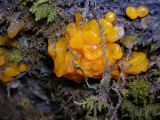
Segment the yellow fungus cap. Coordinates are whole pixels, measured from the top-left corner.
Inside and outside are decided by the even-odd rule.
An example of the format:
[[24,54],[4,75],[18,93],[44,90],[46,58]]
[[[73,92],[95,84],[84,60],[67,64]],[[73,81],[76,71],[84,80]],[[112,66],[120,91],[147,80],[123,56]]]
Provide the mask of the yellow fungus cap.
[[12,76],[5,76],[1,75],[0,78],[1,81],[6,82],[10,82],[12,80]]
[[14,64],[13,64],[5,69],[4,71],[4,75],[7,76],[17,76],[21,73],[18,71],[18,64],[16,63]]
[[113,26],[111,22],[106,19],[102,18],[99,19],[101,26],[102,24],[102,30],[104,30],[103,34],[106,35],[107,34],[112,30]]
[[26,64],[22,63],[21,63],[18,68],[19,71],[22,72],[26,71],[27,67]]
[[137,8],[138,16],[141,17],[145,17],[148,13],[149,12],[147,8],[143,6],[141,6]]
[[115,16],[114,12],[109,12],[105,15],[105,19],[109,20],[110,22],[114,22],[115,20]]
[[9,37],[10,38],[14,38],[17,34],[23,27],[24,25],[24,21],[16,21],[18,22],[11,21],[10,25],[7,29],[7,33]]
[[[141,73],[142,72],[146,72],[148,70],[148,66],[149,64],[148,60],[146,56],[147,55],[141,52],[134,52],[136,51],[132,52],[130,57],[128,61],[127,60],[124,66],[126,73],[136,75]],[[122,68],[122,64],[126,58],[127,57],[123,57],[123,59],[119,65],[121,69]]]
[[118,40],[123,38],[124,34],[124,27],[122,26],[115,25],[105,38],[106,41],[109,42],[114,42],[118,41]]
[[128,6],[126,10],[126,15],[131,19],[136,19],[138,17],[138,13],[135,7],[131,6]]
[[5,65],[7,62],[6,56],[2,55],[0,55],[0,66]]

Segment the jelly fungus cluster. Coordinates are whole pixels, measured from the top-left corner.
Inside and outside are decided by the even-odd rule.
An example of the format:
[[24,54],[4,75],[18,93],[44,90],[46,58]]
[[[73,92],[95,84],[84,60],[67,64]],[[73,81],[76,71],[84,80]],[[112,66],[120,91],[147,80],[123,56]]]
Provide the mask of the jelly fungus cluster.
[[7,30],[8,37],[7,35],[1,36],[0,37],[0,48],[1,46],[0,51],[0,80],[4,82],[8,82],[12,80],[13,77],[20,75],[20,73],[26,71],[27,67],[26,64],[22,63],[18,65],[18,63],[10,63],[7,59],[7,58],[4,54],[5,49],[3,49],[4,46],[11,47],[15,47],[17,46],[17,42],[13,39],[11,39],[15,37],[20,30],[24,26],[24,22],[22,21],[17,20],[17,19],[20,14],[21,13],[16,13],[18,14],[15,14],[11,20],[10,25]]
[[[115,19],[115,14],[112,12],[107,13],[105,17],[106,18],[101,18],[100,17],[99,22],[102,27],[105,42],[105,44],[101,38],[100,31],[100,27],[98,23],[98,20],[94,19],[90,21],[84,21],[83,25],[81,26],[80,27],[82,20],[82,14],[78,11],[75,16],[75,18],[76,22],[72,22],[67,25],[66,30],[65,36],[64,38],[60,38],[57,42],[53,42],[49,41],[48,44],[48,52],[51,56],[54,61],[54,70],[55,74],[59,77],[63,76],[68,79],[77,81],[78,80],[83,80],[84,76],[82,70],[83,70],[86,76],[92,78],[101,78],[103,73],[106,66],[106,62],[105,57],[106,55],[108,69],[112,70],[111,71],[111,76],[115,78],[117,78],[122,70],[122,65],[125,69],[125,75],[130,74],[136,75],[142,72],[146,72],[148,68],[148,60],[145,54],[141,52],[137,52],[135,51],[131,53],[131,55],[125,65],[124,67],[123,64],[126,58],[123,54],[122,49],[119,44],[115,43],[117,41],[123,38],[124,34],[124,29],[122,26],[114,25],[112,23]],[[127,42],[125,46],[129,49],[131,45],[132,47],[134,42],[128,42]],[[81,70],[75,70],[75,66],[77,67],[81,67]],[[106,49],[104,55],[104,47],[103,42],[105,45]],[[119,62],[116,61],[120,59],[123,59]],[[131,40],[127,38],[128,40],[129,41]],[[76,59],[73,58],[76,56]],[[143,60],[143,65],[142,63]],[[110,67],[113,66],[115,67]]]
[[7,64],[7,59],[5,55],[3,55],[3,50],[1,47],[0,52],[0,68],[5,65],[7,65],[7,67],[6,66],[4,70],[1,74],[0,72],[0,80],[4,82],[8,82],[12,80],[13,77],[20,75],[20,73],[26,71],[27,67],[26,64],[22,63],[19,65],[17,63],[13,63],[8,65]]
[[7,33],[9,37],[10,38],[14,38],[17,34],[23,27],[24,25],[24,21],[22,20],[18,20],[18,18],[21,13],[22,12],[19,12],[15,14],[12,18],[10,22],[10,25],[7,29]]
[[17,45],[17,43],[14,39],[10,39],[7,35],[2,36],[4,35],[0,36],[0,46],[14,47],[18,46]]
[[145,17],[148,13],[148,9],[146,7],[142,6],[141,6],[137,8],[132,6],[128,6],[126,10],[126,12],[127,16],[131,19],[136,19],[138,17]]

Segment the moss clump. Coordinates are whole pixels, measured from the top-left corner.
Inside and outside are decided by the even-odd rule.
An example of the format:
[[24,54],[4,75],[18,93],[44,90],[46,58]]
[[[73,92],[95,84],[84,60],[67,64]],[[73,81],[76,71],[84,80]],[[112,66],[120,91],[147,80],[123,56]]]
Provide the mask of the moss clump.
[[14,62],[18,63],[19,62],[23,59],[23,56],[21,54],[21,49],[17,47],[16,48],[8,49],[4,49],[4,53],[7,57],[8,60]]
[[57,12],[55,10],[53,5],[52,5],[50,0],[30,0],[34,3],[33,4],[29,11],[32,13],[34,13],[36,18],[35,17],[36,22],[38,20],[40,20],[47,17],[47,22],[51,22],[54,21],[56,16],[57,16]]
[[145,119],[146,120],[150,120],[155,117],[158,112],[160,112],[160,104],[154,103],[152,98],[150,96],[149,91],[151,88],[151,82],[146,81],[143,79],[139,79],[141,80],[135,80],[131,81],[126,85],[128,88],[128,98],[124,99],[124,100],[121,105],[123,115],[124,119],[125,117],[129,117],[133,120],[141,120]]

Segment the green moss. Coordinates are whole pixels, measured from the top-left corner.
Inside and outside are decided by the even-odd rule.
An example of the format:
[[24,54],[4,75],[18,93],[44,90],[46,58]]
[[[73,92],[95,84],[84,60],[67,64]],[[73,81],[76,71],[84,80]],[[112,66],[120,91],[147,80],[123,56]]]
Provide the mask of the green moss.
[[52,5],[50,0],[30,0],[34,3],[33,4],[30,9],[29,11],[34,14],[35,14],[35,20],[37,21],[43,19],[43,18],[47,18],[47,21],[50,22],[54,21],[56,16],[57,16],[57,12],[55,10],[53,5]]
[[8,49],[4,49],[4,55],[6,55],[8,60],[12,62],[20,62],[23,58],[24,56],[21,55],[21,51],[24,51],[22,50],[23,48],[16,47],[14,48]]
[[156,115],[160,110],[160,104],[154,103],[153,102],[152,98],[150,96],[149,91],[151,87],[151,82],[147,81],[143,80],[145,79],[141,79],[139,80],[135,79],[135,80],[128,82],[126,86],[127,86],[128,94],[129,97],[125,99],[124,100],[121,105],[122,111],[122,116],[125,117],[129,117],[133,120],[149,120],[156,116]]
[[[84,107],[82,108],[87,110],[86,116],[85,114],[85,119],[88,120],[95,120],[95,118],[93,116],[93,110],[96,104],[96,108],[100,113],[104,108],[105,110],[107,105],[107,101],[108,100],[104,99],[99,100],[101,99],[98,100],[97,96],[94,96],[92,95],[88,97],[89,98],[84,99],[80,102],[73,102],[76,104],[82,107]],[[103,118],[104,118],[105,115],[103,114],[104,115],[99,114],[99,115],[96,116],[99,117],[99,119],[100,120],[100,118]]]
[[91,115],[93,109],[95,100],[94,101],[94,96],[91,96],[89,97],[84,100],[81,101],[83,102],[78,102],[74,101],[74,103],[82,107],[84,108],[82,109],[87,109],[88,110],[85,116],[85,119],[88,120],[94,120],[94,116],[93,118]]
[[94,103],[94,96],[91,96],[89,97],[84,100],[81,101],[83,102],[77,102],[75,101],[74,103],[80,106],[81,106],[86,109],[91,110],[93,109]]
[[160,105],[158,104],[150,104],[143,106],[136,106],[132,103],[134,102],[128,101],[130,100],[125,99],[122,104],[121,107],[123,111],[122,110],[123,114],[123,117],[129,117],[133,120],[150,120],[157,115],[158,112],[160,112]]
[[148,92],[151,86],[151,83],[142,79],[138,80],[133,80],[133,81],[128,83],[127,86],[129,87],[128,91],[129,89],[129,95],[133,95],[131,96],[135,99],[132,101],[136,104],[137,104],[141,103],[145,105],[146,103],[147,105],[147,99],[146,99],[149,95],[149,93]]

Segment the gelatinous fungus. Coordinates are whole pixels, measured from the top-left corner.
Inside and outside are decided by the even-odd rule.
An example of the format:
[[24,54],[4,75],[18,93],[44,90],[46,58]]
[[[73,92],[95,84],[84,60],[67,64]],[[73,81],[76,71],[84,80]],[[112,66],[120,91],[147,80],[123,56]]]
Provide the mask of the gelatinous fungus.
[[[115,19],[115,14],[111,12],[107,13],[105,17],[106,18],[101,18],[100,17],[99,22],[102,27],[105,42],[104,43],[106,48],[105,55],[104,52],[104,48],[103,41],[101,38],[100,31],[100,27],[97,20],[95,19],[90,20],[92,21],[84,21],[83,25],[80,27],[82,20],[82,14],[78,11],[75,16],[76,22],[72,22],[67,25],[66,30],[65,36],[64,38],[60,38],[57,42],[53,42],[49,41],[48,44],[48,52],[51,56],[54,62],[54,73],[59,77],[63,76],[68,79],[77,81],[78,80],[83,80],[84,78],[84,72],[87,77],[94,78],[101,78],[103,73],[106,66],[106,62],[105,57],[106,55],[107,61],[107,65],[110,71],[111,69],[111,65],[113,68],[110,75],[115,78],[119,77],[120,71],[118,69],[122,67],[120,65],[116,63],[116,61],[122,58],[121,63],[124,58],[126,57],[121,58],[123,57],[122,49],[119,44],[115,43],[113,43],[123,38],[125,32],[123,27],[122,26],[114,25],[113,27],[112,23]],[[147,70],[148,66],[148,58],[147,60],[145,53],[133,52],[129,61],[126,62],[126,65],[131,64],[134,66],[128,67],[125,66],[126,71],[125,75],[130,74],[139,74],[140,72],[144,72]],[[146,62],[142,65],[140,65],[140,64],[143,59]],[[131,48],[129,47],[131,46],[128,47],[128,43],[126,48]],[[75,69],[77,68],[81,68],[81,70],[79,69]],[[138,14],[137,11],[136,14]],[[135,70],[138,69],[140,70]]]

